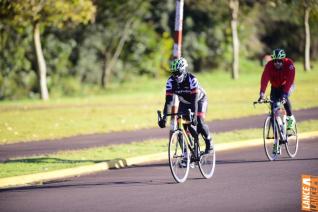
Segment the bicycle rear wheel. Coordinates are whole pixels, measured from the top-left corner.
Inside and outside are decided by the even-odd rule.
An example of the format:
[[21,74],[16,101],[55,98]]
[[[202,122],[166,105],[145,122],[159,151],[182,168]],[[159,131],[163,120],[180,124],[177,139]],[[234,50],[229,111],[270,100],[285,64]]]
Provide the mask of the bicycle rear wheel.
[[[215,167],[215,149],[213,145],[213,149],[207,154],[204,154],[204,153],[200,156],[199,167],[199,169],[203,177],[207,179],[211,178],[213,176]],[[210,144],[212,145],[214,144]]]
[[[267,158],[271,161],[276,160],[278,156],[279,155],[273,152],[273,147],[275,143],[280,143],[276,141],[280,140],[279,139],[279,134],[276,132],[274,133],[273,125],[275,125],[275,123],[272,123],[271,117],[267,117],[264,123],[263,131],[263,135],[264,147]],[[276,129],[275,131],[277,131]]]
[[294,158],[296,156],[298,149],[298,139],[297,128],[296,123],[293,131],[292,129],[292,133],[288,135],[287,136],[287,142],[285,144],[286,150],[288,154],[291,158]]
[[169,144],[168,157],[169,155],[169,164],[172,175],[176,182],[181,183],[186,181],[189,171],[190,163],[189,152],[185,136],[183,132],[179,130],[173,133],[170,139]]

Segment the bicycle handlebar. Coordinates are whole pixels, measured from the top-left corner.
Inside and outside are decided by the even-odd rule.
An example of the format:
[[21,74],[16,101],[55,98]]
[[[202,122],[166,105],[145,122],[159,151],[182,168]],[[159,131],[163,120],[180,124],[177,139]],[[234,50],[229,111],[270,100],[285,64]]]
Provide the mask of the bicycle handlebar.
[[[253,105],[255,109],[255,105],[258,104],[262,104],[267,103],[271,104],[271,105],[275,103],[275,101],[273,101],[267,98],[266,98],[261,101],[255,101],[254,100]],[[280,105],[284,105],[285,103],[281,100],[276,102],[280,103]]]
[[255,104],[259,104],[268,103],[273,103],[273,101],[269,99],[265,98],[267,99],[265,99],[261,101],[254,101],[253,104],[255,107]]
[[[182,118],[184,116],[189,116],[190,119],[189,122],[192,122],[193,117],[194,113],[190,111],[192,110],[190,109],[189,108],[188,113],[172,113],[164,115],[166,116],[177,116]],[[160,110],[157,110],[158,118],[158,120],[162,120],[162,118],[163,118]]]

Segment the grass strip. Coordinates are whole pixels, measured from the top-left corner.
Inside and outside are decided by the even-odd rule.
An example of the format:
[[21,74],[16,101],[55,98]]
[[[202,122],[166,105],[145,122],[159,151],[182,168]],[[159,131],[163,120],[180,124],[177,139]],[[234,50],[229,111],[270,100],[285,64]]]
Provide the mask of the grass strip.
[[[54,154],[34,156],[35,157],[19,158],[11,159],[3,163],[0,163],[0,178],[22,175],[43,172],[92,164],[117,159],[123,159],[131,157],[151,154],[163,152],[166,152],[168,143],[166,139],[159,139],[157,140],[149,140],[142,142],[135,142],[130,144],[109,146],[107,147],[92,148],[74,151],[64,151]],[[216,144],[227,143],[258,138],[261,138],[262,134],[262,129],[250,129],[248,130],[242,130],[224,133],[214,134],[214,140]],[[308,132],[318,130],[318,120],[312,120],[299,123],[298,128],[299,132]]]
[[[123,84],[111,92],[107,92],[102,95],[86,97],[81,97],[54,99],[47,102],[37,101],[16,101],[0,102],[0,144],[34,141],[40,141],[44,139],[53,139],[67,137],[84,134],[103,133],[126,130],[133,130],[154,127],[156,126],[156,109],[162,109],[164,101],[165,77],[156,79],[140,78],[131,80],[130,83]],[[207,116],[207,121],[218,119],[227,119],[267,113],[267,107],[264,105],[260,105],[253,109],[252,102],[258,98],[259,84],[262,68],[255,63],[250,62],[249,66],[242,67],[242,72],[239,80],[231,80],[228,72],[220,71],[197,74],[198,79],[207,92],[209,99],[209,110]],[[313,71],[306,73],[302,71],[301,64],[296,64],[297,71],[296,82],[296,89],[291,98],[294,110],[314,107],[318,107],[318,65]]]

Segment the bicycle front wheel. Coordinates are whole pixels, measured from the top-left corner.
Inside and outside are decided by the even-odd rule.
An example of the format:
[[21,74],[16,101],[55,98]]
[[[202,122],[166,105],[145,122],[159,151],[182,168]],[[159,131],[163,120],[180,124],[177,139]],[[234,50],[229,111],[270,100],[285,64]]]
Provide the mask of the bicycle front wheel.
[[263,135],[264,147],[267,158],[271,161],[275,160],[276,159],[278,155],[273,150],[274,145],[276,140],[277,144],[278,143],[277,141],[279,136],[276,131],[275,133],[274,131],[274,127],[275,123],[273,123],[271,117],[267,117],[264,123],[263,131]]
[[169,148],[168,152],[169,160],[169,164],[172,175],[176,182],[181,183],[186,181],[189,172],[190,162],[190,156],[185,136],[183,132],[179,130],[174,132],[171,136],[169,143]]
[[294,158],[296,156],[298,149],[298,139],[297,128],[296,123],[293,131],[292,129],[291,132],[287,133],[287,143],[286,141],[285,145],[288,155],[292,158]]
[[[215,149],[213,145],[213,148],[208,154],[202,154],[200,158],[199,165],[199,169],[203,177],[207,179],[211,178],[213,176],[215,167]],[[214,144],[210,144],[212,145]]]

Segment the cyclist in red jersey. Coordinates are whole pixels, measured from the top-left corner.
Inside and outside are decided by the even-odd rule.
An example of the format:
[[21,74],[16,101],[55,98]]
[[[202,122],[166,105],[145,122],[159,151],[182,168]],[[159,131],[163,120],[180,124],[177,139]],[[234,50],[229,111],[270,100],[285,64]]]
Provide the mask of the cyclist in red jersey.
[[292,60],[286,57],[286,54],[284,50],[279,48],[274,50],[271,56],[272,60],[267,63],[264,69],[261,79],[260,92],[260,96],[258,101],[263,101],[265,92],[268,82],[272,83],[271,84],[271,89],[270,96],[271,100],[275,102],[282,101],[287,114],[287,131],[294,129],[295,123],[295,119],[292,113],[289,97],[294,88],[295,70],[294,64]]

